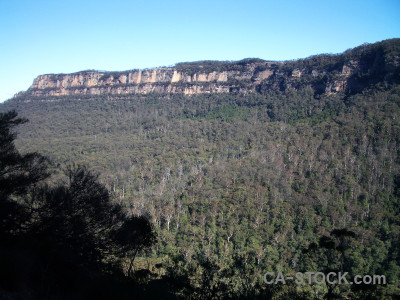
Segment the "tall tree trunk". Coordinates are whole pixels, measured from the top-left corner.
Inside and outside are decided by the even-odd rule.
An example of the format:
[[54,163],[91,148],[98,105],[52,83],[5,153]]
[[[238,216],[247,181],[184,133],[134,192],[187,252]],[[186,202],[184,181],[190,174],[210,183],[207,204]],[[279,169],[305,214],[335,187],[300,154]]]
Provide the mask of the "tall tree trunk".
[[139,248],[138,246],[135,250],[133,257],[131,259],[127,274],[129,278],[130,275],[131,277],[131,273],[133,266],[134,260],[136,256],[139,249]]

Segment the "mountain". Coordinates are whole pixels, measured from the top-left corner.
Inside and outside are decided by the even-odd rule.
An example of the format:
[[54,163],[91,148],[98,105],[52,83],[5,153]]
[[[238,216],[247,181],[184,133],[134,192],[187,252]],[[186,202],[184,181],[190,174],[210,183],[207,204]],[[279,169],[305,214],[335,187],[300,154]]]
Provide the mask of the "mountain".
[[[173,67],[121,72],[86,71],[73,74],[40,75],[28,90],[0,105],[1,112],[13,109],[31,121],[19,127],[16,145],[21,152],[37,151],[49,157],[54,163],[54,178],[63,176],[59,169],[68,164],[85,164],[99,173],[99,179],[107,188],[114,199],[133,214],[148,214],[157,230],[158,242],[151,253],[141,253],[142,259],[158,278],[166,278],[173,283],[178,295],[203,299],[212,298],[269,297],[273,299],[318,297],[387,298],[399,296],[400,255],[400,38],[364,45],[336,55],[319,55],[295,61],[277,62],[248,59],[237,62],[220,62],[208,61],[178,64]],[[300,272],[346,271],[350,275],[386,275],[388,285],[294,285],[266,285],[262,279],[265,272],[281,272],[288,276]],[[152,262],[161,260],[163,265],[157,273]]]
[[276,62],[266,61],[259,59],[247,59],[235,62],[206,61],[190,63],[180,63],[173,67],[169,67],[119,72],[84,71],[71,74],[50,74],[37,76],[29,90],[16,97],[76,95],[145,95],[150,93],[165,94],[182,94],[187,95],[209,93],[244,93],[261,92],[265,89],[277,89],[281,90],[289,88],[298,89],[305,85],[309,85],[318,93],[336,93],[344,91],[357,91],[378,78],[385,77],[386,81],[399,81],[399,58],[395,54],[398,40],[391,40],[373,45],[364,45],[346,52],[340,55],[320,55],[297,61]]

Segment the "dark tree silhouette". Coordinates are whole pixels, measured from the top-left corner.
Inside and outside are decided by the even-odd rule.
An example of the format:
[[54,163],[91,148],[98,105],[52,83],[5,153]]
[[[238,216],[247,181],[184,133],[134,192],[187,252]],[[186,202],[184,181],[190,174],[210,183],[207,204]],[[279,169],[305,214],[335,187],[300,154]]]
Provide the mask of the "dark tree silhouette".
[[[27,120],[18,118],[16,112],[12,111],[0,115],[0,236],[2,240],[0,247],[0,298],[10,296],[4,291],[17,292],[19,298],[72,298],[81,297],[83,293],[98,293],[98,286],[108,273],[115,275],[109,284],[120,284],[115,281],[122,272],[114,267],[119,259],[125,258],[127,254],[131,255],[131,270],[134,258],[141,249],[151,246],[156,240],[152,226],[146,217],[128,216],[121,206],[113,202],[107,189],[98,182],[98,177],[84,166],[69,166],[66,171],[66,183],[47,185],[43,180],[49,176],[47,159],[36,153],[21,155],[15,147],[14,142],[16,135],[11,129]],[[126,289],[131,291],[132,285]]]
[[47,169],[48,162],[46,158],[37,153],[30,153],[23,155],[19,153],[15,147],[14,142],[16,134],[13,130],[15,126],[25,123],[27,119],[17,118],[16,111],[11,111],[6,113],[0,113],[0,235],[15,233],[19,231],[29,216],[29,212],[21,201],[15,201],[17,197],[21,200],[26,194],[29,189],[42,180],[49,176]]
[[68,183],[66,186],[57,186],[53,188],[45,187],[35,192],[33,203],[34,202],[37,209],[36,215],[37,221],[32,225],[31,234],[50,239],[54,242],[55,251],[61,250],[66,253],[68,249],[70,258],[82,265],[99,266],[104,257],[113,251],[113,241],[110,232],[122,225],[126,217],[119,205],[112,203],[108,192],[103,185],[97,182],[97,177],[89,171],[83,166],[69,167],[67,171]]
[[145,248],[147,248],[154,244],[156,240],[152,225],[146,216],[130,216],[124,223],[115,233],[115,240],[119,246],[120,251],[130,257],[130,262],[128,272],[129,277],[132,271],[134,260],[139,251]]

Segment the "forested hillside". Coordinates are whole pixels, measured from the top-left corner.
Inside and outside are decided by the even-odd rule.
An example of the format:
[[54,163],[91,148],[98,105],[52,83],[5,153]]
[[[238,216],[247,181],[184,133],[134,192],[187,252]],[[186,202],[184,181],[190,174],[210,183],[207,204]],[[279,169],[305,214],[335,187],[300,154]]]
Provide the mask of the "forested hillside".
[[[53,174],[51,182],[62,178],[59,168],[71,163],[84,164],[100,174],[99,179],[111,193],[114,200],[134,215],[149,215],[159,240],[151,251],[140,255],[148,260],[147,268],[153,272],[147,279],[164,278],[172,285],[177,296],[204,298],[272,297],[327,298],[335,296],[354,298],[400,295],[400,56],[400,41],[396,39],[357,48],[340,55],[322,55],[277,66],[290,75],[295,70],[320,70],[320,75],[280,81],[282,76],[260,84],[255,92],[245,93],[239,92],[191,95],[176,94],[47,96],[37,97],[22,95],[0,105],[0,112],[14,110],[31,121],[18,127],[17,148],[22,152],[37,151],[51,159]],[[293,281],[285,285],[266,285],[262,279],[265,272],[282,272],[288,275],[298,272],[340,270],[350,275],[383,274],[387,279],[388,285],[295,285]],[[349,60],[359,61],[359,71],[352,75],[344,89],[328,93],[325,87],[332,73]],[[182,64],[177,66],[187,71],[197,64]],[[154,261],[160,262],[157,273]]]

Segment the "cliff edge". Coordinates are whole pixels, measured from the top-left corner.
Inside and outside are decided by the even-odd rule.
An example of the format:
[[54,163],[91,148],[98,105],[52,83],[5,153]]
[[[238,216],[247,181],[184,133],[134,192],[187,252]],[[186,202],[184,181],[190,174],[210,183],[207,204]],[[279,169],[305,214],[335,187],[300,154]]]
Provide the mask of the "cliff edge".
[[358,92],[367,86],[383,80],[390,82],[400,82],[399,78],[400,70],[400,39],[392,39],[373,44],[366,44],[337,55],[324,54],[293,61],[276,62],[257,59],[247,59],[234,62],[204,61],[189,63],[180,63],[172,67],[163,67],[150,69],[115,72],[85,71],[69,74],[51,74],[41,75],[34,79],[32,86],[25,92],[17,94],[14,98],[72,95],[98,95],[102,94],[121,95],[144,95],[152,93],[163,94],[182,94],[187,95],[209,93],[262,93],[268,90],[283,90],[310,87],[318,94],[331,94],[343,92]]

